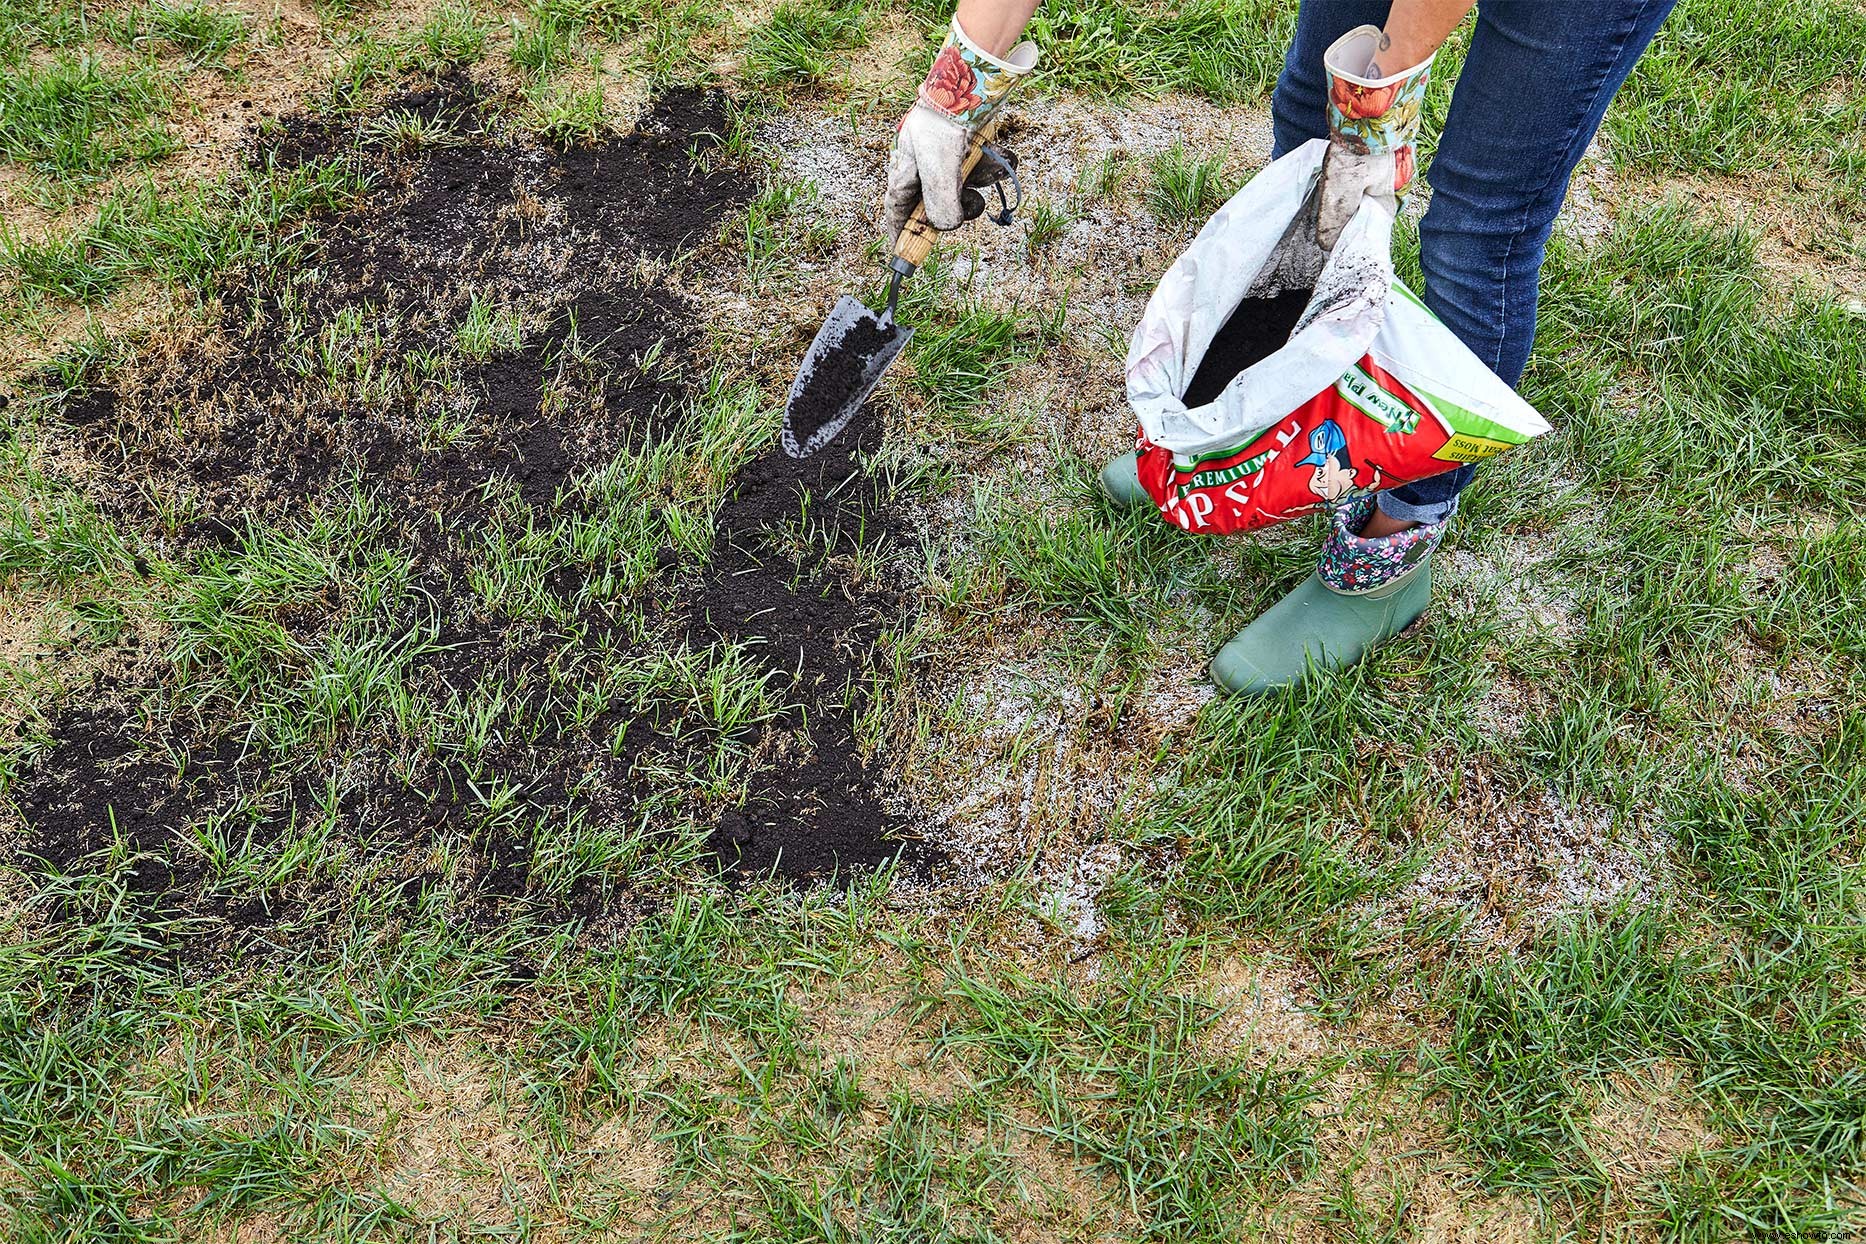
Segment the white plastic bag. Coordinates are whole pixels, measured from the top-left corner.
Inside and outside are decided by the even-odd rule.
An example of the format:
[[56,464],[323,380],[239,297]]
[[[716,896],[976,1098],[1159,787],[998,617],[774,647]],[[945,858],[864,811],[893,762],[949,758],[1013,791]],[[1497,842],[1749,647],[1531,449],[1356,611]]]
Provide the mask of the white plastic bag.
[[[1129,403],[1139,419],[1140,478],[1167,518],[1194,532],[1220,534],[1269,524],[1495,455],[1549,431],[1546,421],[1476,357],[1393,273],[1390,249],[1394,218],[1374,199],[1367,200],[1324,260],[1296,223],[1320,176],[1327,141],[1316,139],[1268,166],[1215,214],[1159,283],[1130,342],[1126,372]],[[1181,400],[1215,336],[1247,296],[1261,296],[1267,284],[1288,283],[1291,251],[1284,238],[1299,238],[1311,253],[1314,293],[1287,345],[1239,373],[1215,400],[1190,410]]]

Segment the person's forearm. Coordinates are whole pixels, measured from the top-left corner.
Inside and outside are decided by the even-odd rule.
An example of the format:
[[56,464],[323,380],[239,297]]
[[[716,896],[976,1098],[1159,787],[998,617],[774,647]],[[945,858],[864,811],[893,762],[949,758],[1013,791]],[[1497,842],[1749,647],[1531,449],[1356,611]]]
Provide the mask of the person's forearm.
[[1002,57],[1015,45],[1038,5],[1039,0],[960,0],[956,13],[960,26],[971,41],[994,57]]
[[1368,76],[1378,78],[1401,72],[1422,62],[1435,53],[1474,6],[1474,0],[1393,0],[1377,54]]

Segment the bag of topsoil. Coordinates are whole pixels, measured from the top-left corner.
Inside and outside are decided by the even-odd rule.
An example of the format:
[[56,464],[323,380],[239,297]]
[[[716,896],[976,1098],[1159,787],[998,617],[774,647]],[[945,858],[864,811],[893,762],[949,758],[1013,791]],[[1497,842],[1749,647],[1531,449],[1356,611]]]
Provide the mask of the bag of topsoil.
[[1393,216],[1370,197],[1327,254],[1314,244],[1310,214],[1328,143],[1317,139],[1268,166],[1214,215],[1158,285],[1132,338],[1125,368],[1129,401],[1139,420],[1139,479],[1168,519],[1195,533],[1222,534],[1268,525],[1492,456],[1548,431],[1547,423],[1453,334],[1394,275],[1390,253]]

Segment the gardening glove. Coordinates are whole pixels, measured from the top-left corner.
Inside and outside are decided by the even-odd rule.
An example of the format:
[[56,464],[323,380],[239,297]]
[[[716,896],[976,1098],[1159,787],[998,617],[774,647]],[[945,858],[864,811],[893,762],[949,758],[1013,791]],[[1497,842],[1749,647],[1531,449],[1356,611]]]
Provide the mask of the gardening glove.
[[896,239],[919,201],[924,199],[928,221],[937,230],[952,230],[984,209],[982,189],[1009,175],[1010,167],[1002,161],[982,158],[961,185],[960,171],[972,135],[990,119],[1017,79],[1035,67],[1039,54],[1034,42],[1021,42],[1002,59],[991,56],[971,42],[954,17],[946,39],[918,93],[918,101],[902,121],[889,163],[883,225],[890,242]]
[[1328,106],[1331,135],[1317,200],[1316,241],[1325,250],[1331,250],[1367,195],[1376,197],[1397,215],[1399,200],[1415,177],[1416,143],[1432,58],[1400,72],[1371,78],[1382,31],[1368,24],[1346,34],[1329,48],[1323,59],[1330,83]]

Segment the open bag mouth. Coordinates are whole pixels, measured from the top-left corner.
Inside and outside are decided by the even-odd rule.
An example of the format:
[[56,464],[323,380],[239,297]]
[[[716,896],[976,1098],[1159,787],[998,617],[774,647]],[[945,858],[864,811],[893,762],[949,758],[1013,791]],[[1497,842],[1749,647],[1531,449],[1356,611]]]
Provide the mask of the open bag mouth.
[[1549,430],[1545,421],[1473,354],[1394,275],[1390,253],[1393,218],[1388,208],[1368,198],[1327,253],[1313,241],[1318,182],[1328,143],[1316,139],[1269,165],[1216,212],[1156,287],[1129,346],[1128,397],[1139,423],[1140,480],[1168,520],[1194,532],[1220,534],[1268,525],[1492,456]]

